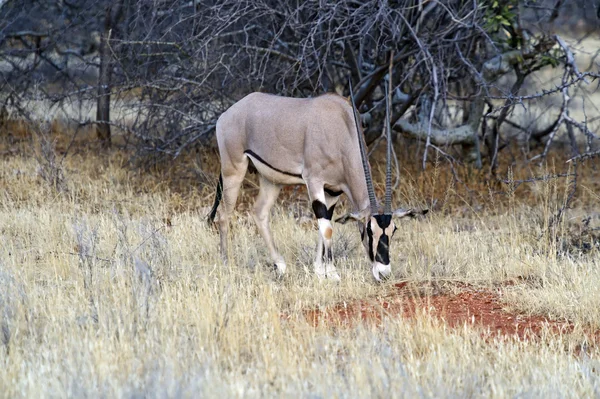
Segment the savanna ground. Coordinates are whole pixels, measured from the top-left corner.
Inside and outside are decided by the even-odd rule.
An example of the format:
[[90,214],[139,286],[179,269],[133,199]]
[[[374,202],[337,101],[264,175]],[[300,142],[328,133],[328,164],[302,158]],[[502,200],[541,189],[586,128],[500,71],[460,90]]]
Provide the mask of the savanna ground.
[[[600,173],[591,160],[579,166],[576,192],[563,219],[551,222],[570,197],[573,178],[551,178],[520,184],[523,179],[569,172],[564,157],[554,154],[544,165],[515,163],[506,156],[500,168],[505,183],[486,182],[485,174],[457,165],[458,182],[445,161],[432,162],[424,172],[406,163],[401,169],[402,181],[393,201],[397,205],[433,208],[427,218],[403,222],[392,241],[393,279],[385,284],[374,283],[355,225],[335,225],[334,254],[342,280],[339,284],[316,280],[311,270],[317,232],[304,189],[287,189],[274,210],[272,224],[276,241],[289,266],[285,279],[274,278],[265,249],[248,212],[257,188],[250,175],[232,223],[233,263],[227,268],[220,264],[217,230],[205,223],[206,208],[212,204],[217,173],[214,151],[207,151],[150,171],[136,172],[127,164],[127,152],[100,150],[60,134],[50,139],[56,150],[30,138],[4,143],[0,169],[0,397],[265,397],[600,397],[600,350],[596,341],[600,325],[600,250],[598,242]],[[510,326],[490,324],[469,310],[470,297],[480,300]],[[381,182],[382,164],[371,157],[376,182]],[[401,161],[416,149],[396,148]],[[536,321],[529,334],[517,325]]]

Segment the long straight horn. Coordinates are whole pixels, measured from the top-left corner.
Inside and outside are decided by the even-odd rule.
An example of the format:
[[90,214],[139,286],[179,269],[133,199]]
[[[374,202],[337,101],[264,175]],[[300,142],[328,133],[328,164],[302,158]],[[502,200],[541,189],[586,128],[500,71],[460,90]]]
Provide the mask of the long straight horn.
[[390,62],[388,74],[388,84],[385,91],[386,101],[386,118],[385,122],[387,147],[386,156],[386,168],[385,191],[384,214],[388,215],[392,214],[391,204],[392,194],[391,157],[392,149],[391,128],[390,124],[391,116],[391,104],[392,82],[392,70],[393,50],[390,56]]
[[364,141],[364,137],[362,137],[361,130],[359,124],[356,106],[355,104],[351,78],[349,80],[350,96],[353,112],[354,119],[356,128],[360,150],[361,157],[367,188],[370,204],[372,214],[378,214],[379,212],[371,175],[368,163],[367,154]]

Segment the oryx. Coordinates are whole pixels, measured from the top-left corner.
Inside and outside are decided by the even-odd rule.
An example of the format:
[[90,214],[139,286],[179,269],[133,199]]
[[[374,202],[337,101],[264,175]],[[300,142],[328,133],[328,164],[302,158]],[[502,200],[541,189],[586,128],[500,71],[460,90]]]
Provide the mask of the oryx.
[[355,212],[335,220],[344,223],[350,219],[358,221],[361,238],[372,264],[372,274],[378,281],[389,276],[391,272],[389,253],[390,240],[396,229],[393,217],[413,216],[418,213],[411,209],[391,210],[391,171],[390,162],[391,146],[388,117],[388,147],[385,204],[382,212],[378,205],[374,191],[364,138],[351,92],[352,102],[336,94],[326,94],[313,98],[298,99],[256,92],[248,95],[233,105],[219,117],[216,126],[216,134],[221,162],[221,171],[215,201],[209,216],[209,222],[214,220],[218,206],[221,255],[227,261],[227,238],[229,217],[235,205],[240,188],[250,161],[259,173],[260,189],[254,208],[254,218],[279,275],[286,271],[286,263],[274,245],[269,226],[270,211],[283,185],[306,184],[319,229],[319,237],[314,264],[316,276],[339,280],[339,276],[333,264],[331,245],[333,231],[331,220],[335,206],[342,193],[347,194]]

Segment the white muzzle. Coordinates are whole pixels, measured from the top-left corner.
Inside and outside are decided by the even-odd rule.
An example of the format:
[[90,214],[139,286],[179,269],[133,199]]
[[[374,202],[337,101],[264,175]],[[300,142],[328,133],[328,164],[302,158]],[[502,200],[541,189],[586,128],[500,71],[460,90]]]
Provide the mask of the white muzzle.
[[378,262],[373,262],[372,271],[374,278],[379,282],[388,278],[391,274],[391,266],[390,264],[386,265],[383,264]]

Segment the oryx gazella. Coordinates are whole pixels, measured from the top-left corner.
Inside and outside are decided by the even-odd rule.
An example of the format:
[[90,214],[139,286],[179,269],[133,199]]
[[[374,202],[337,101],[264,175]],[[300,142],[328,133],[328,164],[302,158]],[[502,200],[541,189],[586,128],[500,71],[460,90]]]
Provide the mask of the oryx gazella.
[[254,218],[279,274],[284,274],[287,265],[274,245],[269,226],[269,213],[283,185],[306,184],[314,213],[318,221],[319,237],[314,266],[317,276],[340,280],[332,260],[331,243],[333,231],[331,221],[335,205],[342,193],[347,194],[355,212],[335,220],[344,223],[350,219],[358,220],[362,241],[372,263],[372,274],[378,281],[390,275],[389,243],[396,229],[393,217],[415,216],[416,212],[410,209],[391,210],[391,183],[389,121],[388,117],[388,148],[385,205],[382,213],[376,199],[362,131],[354,102],[335,94],[325,94],[314,98],[299,99],[253,92],[237,102],[219,117],[216,126],[216,134],[221,161],[221,174],[214,204],[208,219],[213,221],[222,196],[218,222],[222,257],[227,260],[227,246],[228,220],[233,209],[250,161],[259,173],[260,189],[254,208]]

